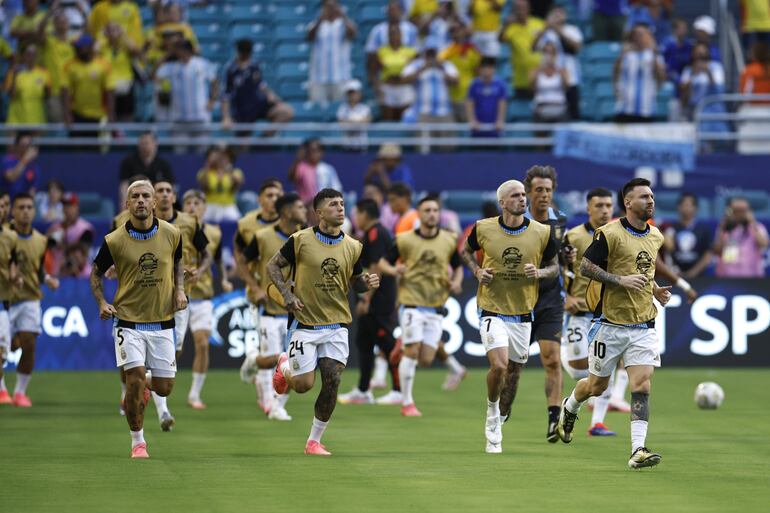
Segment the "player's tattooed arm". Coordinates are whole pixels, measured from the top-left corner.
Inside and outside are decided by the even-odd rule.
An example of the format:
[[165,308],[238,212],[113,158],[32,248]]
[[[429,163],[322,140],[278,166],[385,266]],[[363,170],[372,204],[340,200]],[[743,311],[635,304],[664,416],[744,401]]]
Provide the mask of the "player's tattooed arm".
[[580,272],[584,277],[604,283],[620,285],[620,276],[608,272],[603,269],[586,258],[583,258],[580,265]]
[[285,306],[289,312],[293,312],[301,310],[304,306],[297,296],[295,296],[291,290],[291,283],[285,278],[281,269],[289,266],[290,263],[279,250],[270,260],[267,265],[267,273],[273,283],[278,289],[283,297]]
[[181,259],[177,260],[175,258],[174,267],[175,286],[174,299],[174,311],[184,310],[188,304],[188,299],[184,289],[185,273],[183,263]]
[[353,288],[356,293],[364,293],[379,287],[379,276],[375,274],[366,273],[362,273],[362,274],[352,277],[351,281]]
[[477,271],[480,267],[477,262],[475,253],[470,247],[467,241],[466,241],[461,250],[460,255],[463,262],[475,277]]
[[93,265],[90,277],[90,284],[92,293],[98,304],[100,312],[100,318],[104,320],[108,319],[116,315],[117,312],[113,305],[109,304],[104,297],[103,274],[99,269],[97,265]]
[[559,267],[558,256],[556,256],[543,268],[537,270],[536,277],[539,279],[550,279],[554,278],[558,275],[559,271]]

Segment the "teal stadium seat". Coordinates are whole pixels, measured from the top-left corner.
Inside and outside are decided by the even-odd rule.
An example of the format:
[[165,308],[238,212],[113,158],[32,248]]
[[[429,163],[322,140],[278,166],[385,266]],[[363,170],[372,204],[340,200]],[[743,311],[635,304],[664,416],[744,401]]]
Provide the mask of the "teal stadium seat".
[[300,61],[296,62],[283,62],[278,65],[277,72],[277,79],[294,79],[299,78],[306,79],[308,76],[308,63],[305,61]]
[[226,29],[226,21],[209,20],[204,22],[192,24],[191,26],[196,35],[199,39],[208,36],[222,36]]
[[509,101],[507,115],[508,121],[532,121],[532,105],[530,100],[513,99]]
[[293,42],[288,42],[286,43],[279,43],[274,54],[275,58],[280,62],[304,60],[308,60],[310,55],[310,47],[309,43],[303,42],[299,43]]
[[188,11],[188,21],[192,24],[198,22],[222,19],[225,15],[224,9],[221,5],[214,3],[201,7],[191,7]]
[[586,58],[589,62],[602,61],[607,61],[614,62],[621,53],[621,44],[616,42],[597,41],[589,44],[583,50]]
[[381,2],[377,4],[364,5],[360,10],[358,19],[363,23],[377,23],[386,20],[386,2]]
[[289,21],[293,22],[304,21],[308,22],[314,19],[317,15],[317,10],[313,4],[311,7],[304,3],[293,4],[289,3],[281,3],[276,8],[273,14],[276,21]]
[[296,42],[298,43],[306,40],[307,29],[307,25],[303,23],[294,23],[284,22],[276,25],[275,28],[275,40],[278,42]]
[[260,4],[256,3],[251,5],[233,5],[229,10],[228,14],[230,19],[234,22],[241,22],[245,23],[250,22],[256,22],[269,23],[271,19],[271,14]]
[[315,104],[311,104],[310,102],[302,102],[304,103],[294,104],[295,112],[295,121],[308,122],[322,122],[327,121],[328,115],[328,109]]
[[282,98],[292,103],[306,101],[308,98],[308,83],[306,79],[285,79],[280,81],[278,89]]
[[270,40],[270,29],[269,24],[257,22],[241,22],[237,21],[231,25],[229,31],[231,39],[235,40],[243,38]]
[[770,194],[762,190],[745,190],[737,192],[733,195],[720,195],[715,198],[713,216],[722,219],[729,200],[734,196],[739,196],[747,199],[754,213],[755,217],[763,219],[770,219]]
[[111,220],[115,214],[115,208],[111,199],[101,197],[98,193],[88,192],[78,192],[78,196],[80,209],[80,215],[84,218],[91,221],[102,221]]

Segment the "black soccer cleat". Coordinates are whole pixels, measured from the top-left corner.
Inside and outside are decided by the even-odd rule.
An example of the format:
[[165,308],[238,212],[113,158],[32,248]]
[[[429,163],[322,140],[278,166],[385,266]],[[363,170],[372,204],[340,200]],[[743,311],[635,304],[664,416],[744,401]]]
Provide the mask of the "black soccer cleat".
[[549,422],[547,430],[546,439],[549,443],[556,443],[560,438],[557,430],[558,422]]
[[654,453],[645,447],[638,447],[632,454],[628,462],[629,468],[635,469],[639,469],[647,467],[652,467],[660,463],[662,458],[660,454]]
[[575,421],[578,419],[578,415],[570,412],[566,409],[566,403],[569,398],[565,398],[562,403],[557,426],[557,432],[560,439],[565,443],[570,443],[572,440],[572,433]]

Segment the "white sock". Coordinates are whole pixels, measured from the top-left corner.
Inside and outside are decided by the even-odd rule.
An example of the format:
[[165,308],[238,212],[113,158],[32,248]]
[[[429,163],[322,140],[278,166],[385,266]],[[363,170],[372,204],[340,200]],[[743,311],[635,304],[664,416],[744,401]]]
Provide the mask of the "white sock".
[[273,403],[274,407],[277,407],[284,408],[287,402],[289,397],[288,393],[284,394],[274,394],[273,399]]
[[372,381],[379,382],[383,382],[386,380],[386,376],[388,368],[388,363],[386,359],[379,355],[375,358],[374,371]]
[[453,355],[449,355],[445,363],[446,367],[454,374],[461,374],[465,369]]
[[14,394],[21,394],[26,395],[26,390],[28,386],[29,382],[31,378],[31,374],[17,373],[17,380],[15,386]]
[[600,396],[596,397],[593,404],[594,408],[592,415],[591,426],[604,422],[609,405],[612,388],[611,383]]
[[164,413],[169,413],[167,402],[167,397],[162,397],[158,395],[154,392],[152,392],[152,396],[155,403],[157,413],[159,421]]
[[575,397],[575,390],[573,389],[567,401],[565,406],[568,411],[574,414],[578,413],[582,405],[582,402],[577,401]]
[[323,422],[318,419],[314,417],[308,441],[312,440],[320,443],[323,434],[329,422]]
[[406,356],[402,356],[399,366],[399,376],[401,384],[402,394],[402,405],[406,406],[413,403],[413,395],[412,395],[416,369],[417,365],[417,360]]
[[140,431],[130,431],[132,442],[132,448],[140,444],[145,442],[143,435],[143,429],[138,430]]
[[616,402],[625,400],[625,394],[629,381],[627,372],[624,368],[620,368],[615,370],[615,382],[612,390],[611,397],[611,401]]
[[192,382],[190,390],[188,395],[188,399],[191,400],[200,401],[200,393],[204,384],[206,377],[206,373],[200,373],[192,372]]
[[0,391],[5,391],[7,390],[5,382],[4,375],[2,376],[4,377],[0,377]]
[[292,375],[288,359],[282,363],[280,367],[280,371],[283,375],[286,379],[286,377],[290,377]]
[[500,417],[499,404],[499,399],[495,401],[487,401],[487,418]]
[[631,421],[631,437],[632,453],[640,447],[644,447],[645,443],[648,426],[648,421],[639,420]]
[[272,384],[272,377],[275,371],[271,369],[259,369],[257,373],[256,380],[257,385],[261,390],[261,396],[264,406],[269,409],[271,405],[274,394],[275,395]]

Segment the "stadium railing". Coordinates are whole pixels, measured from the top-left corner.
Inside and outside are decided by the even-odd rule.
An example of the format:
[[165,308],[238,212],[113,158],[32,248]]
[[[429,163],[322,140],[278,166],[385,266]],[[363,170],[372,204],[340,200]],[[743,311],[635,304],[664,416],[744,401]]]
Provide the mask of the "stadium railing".
[[[694,113],[693,121],[695,126],[696,147],[702,147],[701,143],[716,142],[763,143],[770,143],[770,94],[741,94],[733,93],[707,96],[698,105]],[[721,112],[709,112],[710,108],[719,105],[724,107]],[[758,130],[744,130],[752,124],[761,124]],[[721,130],[713,130],[714,123],[719,123]]]

